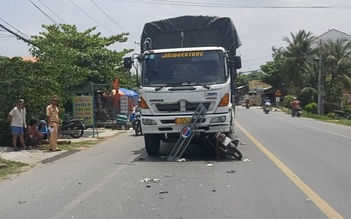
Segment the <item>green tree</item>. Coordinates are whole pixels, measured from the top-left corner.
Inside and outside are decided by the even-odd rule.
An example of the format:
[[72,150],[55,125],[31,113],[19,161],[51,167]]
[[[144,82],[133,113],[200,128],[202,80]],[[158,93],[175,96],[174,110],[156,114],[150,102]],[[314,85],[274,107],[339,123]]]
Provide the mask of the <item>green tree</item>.
[[283,48],[278,48],[272,47],[273,55],[272,53],[273,61],[268,62],[264,65],[261,66],[261,69],[264,74],[262,78],[263,82],[271,85],[272,87],[277,88],[281,85],[284,84],[283,79],[282,71],[283,67],[283,63],[285,62],[285,57],[283,54]]
[[335,41],[328,40],[321,45],[321,50],[324,70],[324,74],[326,78],[325,88],[326,92],[326,101],[329,110],[333,110],[338,107],[340,108],[342,93],[345,88],[347,89],[351,87],[351,41],[338,39]]
[[246,74],[242,73],[239,72],[236,83],[236,86],[241,86],[248,85],[248,82],[252,80],[261,80],[264,75],[263,72],[259,71],[253,71],[251,72]]
[[124,43],[127,39],[127,33],[124,33],[107,37],[102,37],[100,33],[93,33],[96,28],[94,27],[82,32],[78,31],[75,25],[62,24],[60,25],[43,25],[45,31],[36,36],[32,36],[32,40],[38,47],[32,46],[31,51],[32,55],[36,57],[38,61],[44,63],[52,69],[51,74],[51,80],[55,80],[63,91],[70,87],[89,81],[96,83],[111,83],[118,76],[125,74],[125,71],[117,67],[122,65],[122,57],[133,50],[125,49],[119,52],[107,48],[115,43]]
[[29,114],[39,114],[43,113],[51,95],[56,94],[60,95],[62,104],[71,99],[71,95],[67,89],[71,87],[89,81],[96,83],[102,83],[111,84],[116,77],[120,77],[120,86],[126,85],[127,88],[135,87],[136,79],[132,73],[121,68],[123,56],[133,50],[125,49],[119,52],[107,48],[115,43],[124,43],[127,39],[127,33],[106,37],[102,37],[100,33],[93,33],[96,28],[91,28],[83,32],[79,32],[76,26],[72,25],[63,24],[59,26],[53,25],[43,25],[45,31],[36,36],[32,36],[32,40],[36,46],[32,46],[30,50],[32,54],[38,60],[35,62],[26,62],[19,58],[12,58],[0,57],[0,92],[1,96],[0,103],[1,107],[0,114],[0,125],[3,130],[0,130],[0,142],[2,143],[9,139],[9,126],[6,121],[7,114],[15,102],[19,98],[24,98],[28,104],[26,108]]
[[289,44],[284,51],[284,55],[286,58],[282,69],[284,74],[284,80],[292,89],[296,91],[300,90],[305,87],[311,86],[311,81],[316,72],[311,72],[312,68],[309,66],[314,65],[311,62],[315,55],[315,50],[311,49],[311,45],[313,38],[312,33],[301,30],[295,35],[291,33],[291,40],[287,36],[283,40]]

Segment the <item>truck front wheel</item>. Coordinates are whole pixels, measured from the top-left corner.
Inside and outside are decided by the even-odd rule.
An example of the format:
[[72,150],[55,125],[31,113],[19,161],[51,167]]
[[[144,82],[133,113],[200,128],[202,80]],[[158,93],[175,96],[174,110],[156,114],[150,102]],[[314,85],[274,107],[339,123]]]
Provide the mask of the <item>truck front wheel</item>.
[[160,139],[158,135],[154,134],[145,134],[144,137],[145,147],[148,155],[151,156],[157,156],[159,154],[160,146]]

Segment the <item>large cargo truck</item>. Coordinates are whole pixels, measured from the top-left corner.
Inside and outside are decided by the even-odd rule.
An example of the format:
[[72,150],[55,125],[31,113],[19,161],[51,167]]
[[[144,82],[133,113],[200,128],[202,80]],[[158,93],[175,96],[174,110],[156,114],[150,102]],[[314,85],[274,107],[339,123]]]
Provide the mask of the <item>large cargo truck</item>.
[[138,63],[140,74],[140,84],[139,91],[141,99],[142,128],[146,150],[149,155],[158,155],[160,148],[161,142],[176,142],[182,130],[190,121],[200,103],[206,108],[206,113],[197,130],[204,135],[213,135],[221,131],[229,136],[234,135],[234,89],[237,69],[241,68],[241,58],[235,54],[241,43],[235,27],[230,18],[226,17],[192,16],[184,16],[146,23],[142,32],[141,41],[141,53],[134,57],[125,58],[124,63],[126,68],[131,68],[133,63]]

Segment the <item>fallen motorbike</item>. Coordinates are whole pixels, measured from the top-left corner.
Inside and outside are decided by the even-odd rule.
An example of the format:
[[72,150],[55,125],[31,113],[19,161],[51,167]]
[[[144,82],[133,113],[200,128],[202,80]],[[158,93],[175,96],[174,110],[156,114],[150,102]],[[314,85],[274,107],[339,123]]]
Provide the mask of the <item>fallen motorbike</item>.
[[292,117],[296,116],[299,117],[300,117],[301,113],[301,107],[296,107],[298,108],[292,108]]
[[136,112],[135,115],[133,122],[133,128],[135,131],[135,136],[138,136],[139,134],[142,135],[141,122],[141,116],[140,112]]
[[211,141],[210,138],[207,138],[207,142],[214,147],[215,147],[216,153],[217,158],[218,158],[222,155],[224,155],[235,158],[235,159],[240,160],[242,159],[242,155],[240,151],[237,148],[237,147],[239,143],[239,139],[237,138],[233,140],[225,135],[224,133],[218,132],[213,137]]
[[69,135],[73,138],[80,138],[84,133],[84,131],[86,128],[84,124],[83,119],[72,119],[70,120],[65,120],[61,123],[63,124],[59,126],[59,134],[64,135]]

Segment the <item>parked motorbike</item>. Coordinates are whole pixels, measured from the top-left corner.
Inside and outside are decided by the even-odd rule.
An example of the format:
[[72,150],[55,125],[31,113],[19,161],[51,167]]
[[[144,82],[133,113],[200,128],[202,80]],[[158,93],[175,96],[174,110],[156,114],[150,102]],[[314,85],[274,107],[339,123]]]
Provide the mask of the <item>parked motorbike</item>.
[[298,108],[292,108],[292,117],[296,116],[299,117],[300,117],[301,113],[301,107],[296,107]]
[[133,124],[133,128],[135,131],[135,136],[138,136],[139,134],[142,135],[141,122],[141,116],[140,112],[136,112],[134,117]]
[[86,130],[86,128],[84,124],[83,119],[73,119],[69,120],[65,120],[61,123],[63,124],[59,126],[59,134],[64,135],[69,135],[73,138],[79,138],[84,134],[84,130]]
[[211,141],[208,137],[207,140],[207,142],[211,143],[209,144],[216,148],[216,154],[218,159],[222,153],[223,156],[223,154],[234,158],[238,160],[240,160],[242,159],[242,155],[240,151],[237,148],[237,147],[239,143],[239,139],[237,138],[233,140],[225,135],[224,133],[220,132],[219,132],[215,134],[212,140]]

